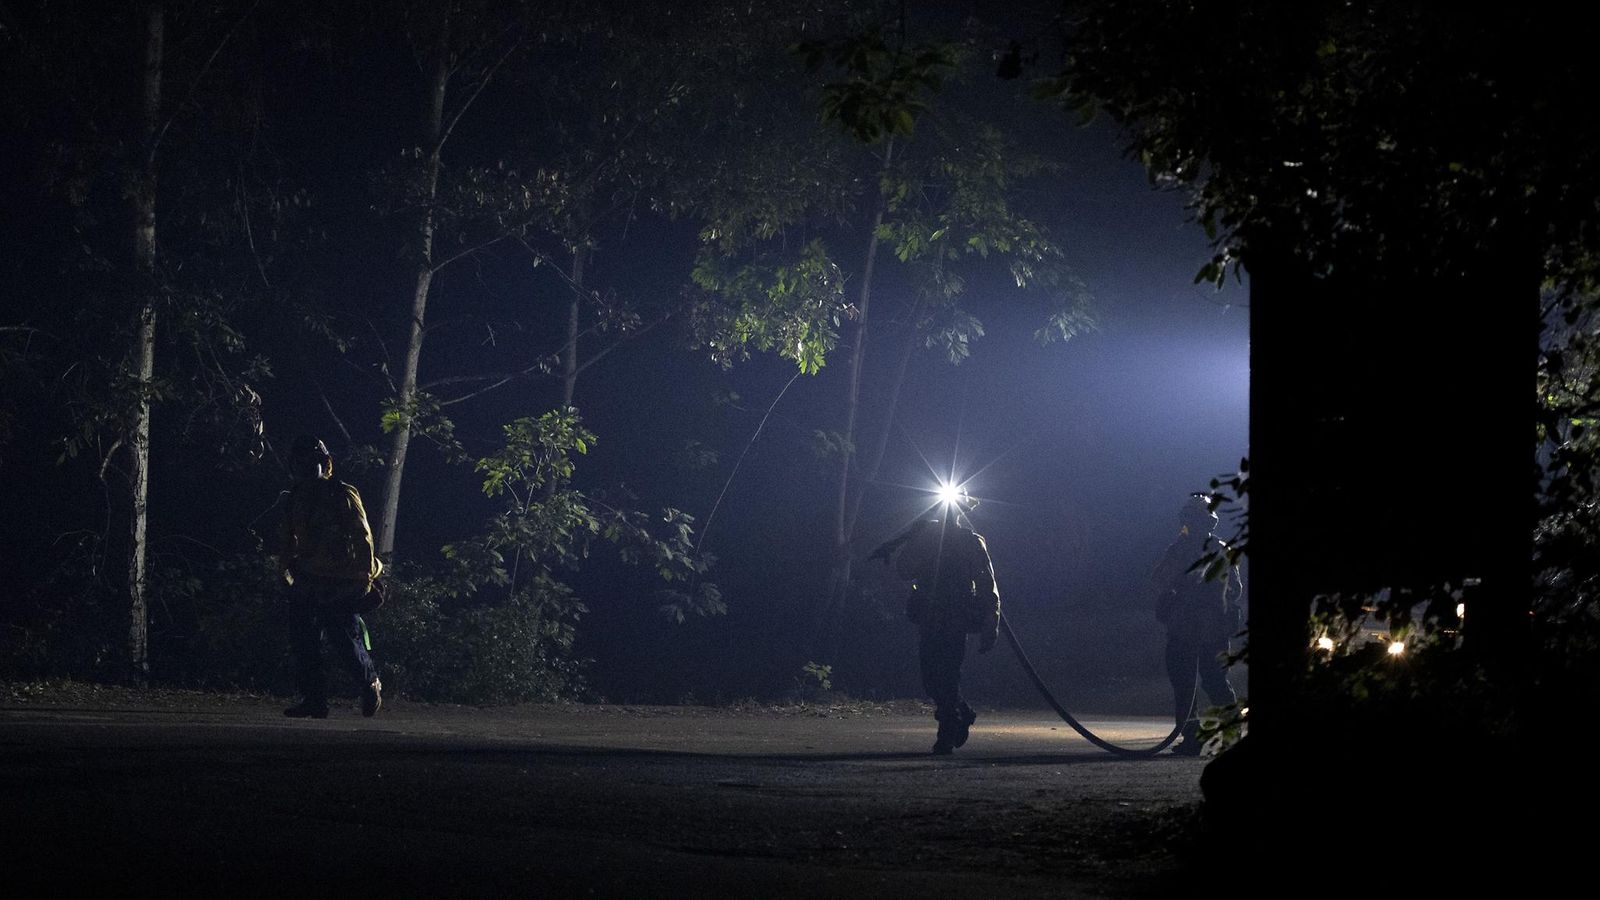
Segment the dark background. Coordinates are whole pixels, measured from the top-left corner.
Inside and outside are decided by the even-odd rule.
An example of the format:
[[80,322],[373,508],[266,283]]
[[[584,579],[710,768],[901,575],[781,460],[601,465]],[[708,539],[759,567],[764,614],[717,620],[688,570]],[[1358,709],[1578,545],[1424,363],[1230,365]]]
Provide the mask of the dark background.
[[[965,103],[1011,104],[1015,135],[1060,162],[1059,174],[1031,185],[1029,199],[1094,297],[1100,328],[1063,344],[1039,345],[1040,310],[1016,303],[1002,266],[971,272],[966,304],[988,331],[958,367],[925,350],[914,359],[881,478],[863,502],[856,556],[864,590],[842,613],[833,664],[835,688],[863,697],[917,696],[913,630],[901,618],[901,586],[863,556],[926,509],[935,474],[955,473],[982,502],[972,519],[989,541],[1006,610],[1043,673],[1074,710],[1165,713],[1168,701],[1147,579],[1187,494],[1234,470],[1246,452],[1248,311],[1244,284],[1218,291],[1193,281],[1211,250],[1175,192],[1156,191],[1104,121],[1082,126],[998,80],[971,88]],[[721,701],[782,695],[798,687],[812,610],[825,583],[833,466],[810,451],[812,431],[837,427],[843,360],[793,383],[753,445],[755,427],[794,372],[791,363],[763,355],[723,372],[679,339],[671,321],[645,339],[623,343],[580,381],[576,404],[599,443],[579,464],[576,484],[587,491],[626,486],[646,509],[674,505],[705,521],[725,483],[728,488],[703,539],[730,613],[675,626],[654,614],[652,578],[599,555],[572,579],[591,609],[577,642],[596,692],[610,700]],[[258,385],[271,453],[252,469],[223,469],[209,449],[177,440],[181,409],[157,408],[156,454],[169,454],[151,482],[152,565],[187,566],[270,536],[285,475],[277,456],[300,431],[319,433],[373,511],[381,495],[381,472],[351,465],[350,442],[382,445],[373,403],[384,393],[377,367],[400,350],[406,268],[394,264],[395,233],[372,225],[368,190],[349,161],[379,159],[407,141],[418,89],[409,58],[374,35],[371,52],[350,60],[294,51],[275,57],[265,106],[275,165],[305,186],[332,241],[314,242],[273,285],[287,301],[246,308],[235,324],[272,363],[275,377]],[[17,382],[0,385],[22,412],[1,461],[0,562],[18,597],[56,565],[72,534],[105,526],[108,498],[84,461],[57,463],[58,397],[19,393]],[[470,363],[525,364],[530,348],[549,352],[564,309],[558,281],[509,252],[446,271],[437,284],[429,318],[439,327],[425,350],[423,380]],[[6,180],[4,320],[25,322],[45,308],[77,302],[55,263],[70,240],[71,217],[37,178],[38,134],[4,144],[13,177]],[[396,555],[428,563],[443,543],[469,536],[490,513],[469,466],[451,466],[417,440],[407,466]],[[590,284],[646,304],[675,297],[688,281],[694,226],[646,219],[603,236]],[[476,455],[496,446],[500,423],[554,407],[560,386],[535,379],[452,409],[463,444]],[[981,705],[1032,705],[1031,689],[1002,651],[970,668],[970,696]],[[452,140],[468,156],[517,124],[491,92]],[[880,386],[895,354],[887,344],[872,347],[862,408],[869,437],[885,412]],[[331,312],[353,349],[339,355],[310,335],[292,312],[299,301]],[[717,465],[700,471],[680,465],[680,450],[692,439],[718,451]],[[498,334],[493,342],[477,318],[521,320],[529,334]],[[167,165],[163,184],[182,182],[182,166]],[[885,277],[878,295],[891,296],[898,286]]]

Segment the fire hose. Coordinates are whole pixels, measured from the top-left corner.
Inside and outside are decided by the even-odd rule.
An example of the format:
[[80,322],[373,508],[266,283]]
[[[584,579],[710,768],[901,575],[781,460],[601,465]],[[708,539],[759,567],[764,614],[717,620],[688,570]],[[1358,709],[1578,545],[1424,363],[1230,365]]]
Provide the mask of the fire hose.
[[[1000,618],[1000,625],[1021,666],[1041,695],[1062,720],[1092,744],[1115,755],[1130,757],[1150,757],[1156,755],[1171,744],[1181,734],[1182,726],[1178,725],[1156,745],[1146,748],[1129,748],[1116,745],[1097,736],[1076,719],[1054,696],[1036,670],[1021,645],[1007,618],[1003,614]],[[1198,682],[1188,706],[1191,716],[1198,697]]]

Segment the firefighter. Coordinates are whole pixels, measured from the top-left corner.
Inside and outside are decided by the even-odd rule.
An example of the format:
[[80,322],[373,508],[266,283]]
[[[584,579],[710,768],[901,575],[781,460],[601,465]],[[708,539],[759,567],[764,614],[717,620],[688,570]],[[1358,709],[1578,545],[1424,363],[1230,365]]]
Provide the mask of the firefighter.
[[381,705],[381,682],[370,654],[366,627],[355,611],[384,567],[374,553],[370,528],[357,488],[332,479],[333,463],[325,444],[314,436],[297,437],[289,456],[293,480],[280,534],[280,561],[285,582],[289,585],[289,637],[296,668],[296,682],[303,701],[284,712],[292,718],[325,718],[328,714],[327,692],[321,652],[322,638],[326,635],[337,658],[362,679],[362,715],[372,717]]
[[969,633],[979,634],[979,653],[991,651],[998,637],[1000,602],[991,561],[984,538],[974,532],[962,512],[960,503],[948,503],[944,515],[919,521],[906,534],[879,547],[870,557],[887,561],[894,553],[896,574],[912,582],[906,616],[919,630],[919,658],[923,688],[934,704],[938,730],[932,753],[946,756],[965,743],[977,713],[962,699],[960,681]]
[[1193,497],[1179,512],[1179,532],[1154,570],[1152,581],[1156,599],[1156,617],[1167,629],[1165,664],[1174,697],[1175,725],[1180,728],[1183,740],[1172,748],[1178,755],[1199,755],[1196,681],[1213,707],[1236,703],[1237,697],[1227,679],[1223,657],[1228,651],[1230,637],[1239,630],[1243,587],[1239,569],[1230,566],[1222,580],[1207,580],[1196,562],[1209,553],[1222,552],[1223,546],[1214,533],[1218,521],[1203,497]]

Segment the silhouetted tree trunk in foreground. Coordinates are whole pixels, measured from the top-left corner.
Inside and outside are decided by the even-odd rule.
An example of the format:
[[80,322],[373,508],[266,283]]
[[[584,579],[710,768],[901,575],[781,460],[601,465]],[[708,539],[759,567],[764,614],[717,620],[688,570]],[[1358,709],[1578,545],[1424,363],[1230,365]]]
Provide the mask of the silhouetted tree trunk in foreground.
[[[1314,858],[1361,827],[1378,810],[1310,799],[1342,778],[1417,778],[1430,785],[1429,797],[1404,814],[1420,854],[1467,847],[1469,856],[1501,843],[1527,849],[1552,832],[1541,827],[1505,839],[1477,825],[1500,815],[1531,816],[1544,775],[1529,770],[1519,745],[1491,739],[1489,722],[1453,721],[1440,731],[1409,697],[1375,698],[1384,708],[1356,717],[1308,687],[1309,612],[1317,594],[1358,594],[1450,584],[1465,598],[1464,647],[1497,692],[1515,709],[1527,685],[1536,463],[1535,398],[1540,281],[1537,259],[1508,237],[1504,253],[1472,258],[1444,276],[1314,278],[1285,255],[1251,255],[1251,303],[1249,737],[1209,765],[1202,781],[1211,815],[1231,834],[1244,827],[1259,847]],[[1454,709],[1476,701],[1440,697],[1427,701]],[[1483,688],[1464,685],[1468,696],[1483,696]]]

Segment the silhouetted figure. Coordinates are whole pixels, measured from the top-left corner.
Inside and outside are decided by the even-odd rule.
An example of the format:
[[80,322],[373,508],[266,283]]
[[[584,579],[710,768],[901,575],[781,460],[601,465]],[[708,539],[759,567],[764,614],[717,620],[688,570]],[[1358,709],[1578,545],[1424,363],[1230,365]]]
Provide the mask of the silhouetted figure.
[[284,711],[287,716],[298,718],[326,718],[328,707],[321,648],[324,632],[329,638],[334,654],[362,678],[362,713],[372,717],[381,705],[381,683],[369,653],[365,625],[353,610],[383,569],[374,553],[370,529],[357,488],[332,479],[332,459],[323,442],[313,437],[297,437],[289,459],[294,480],[280,532],[280,560],[289,591],[289,635],[296,666],[297,687],[303,702]]
[[1230,637],[1239,630],[1243,585],[1237,568],[1230,567],[1224,579],[1207,581],[1195,563],[1209,552],[1222,550],[1221,542],[1213,535],[1217,520],[1203,499],[1194,498],[1179,511],[1180,531],[1154,570],[1153,583],[1157,599],[1157,618],[1167,629],[1165,662],[1174,697],[1175,724],[1181,727],[1183,740],[1172,749],[1179,755],[1198,755],[1202,748],[1197,738],[1199,721],[1196,715],[1196,679],[1213,707],[1236,702],[1221,656],[1228,651]]
[[998,637],[1000,603],[991,561],[984,541],[952,506],[943,517],[919,521],[906,534],[877,548],[869,558],[888,559],[897,552],[896,573],[913,582],[907,608],[908,619],[919,627],[919,656],[923,689],[934,702],[938,731],[932,753],[945,756],[964,744],[977,715],[962,698],[960,684],[968,633],[979,633],[979,652],[989,652]]

